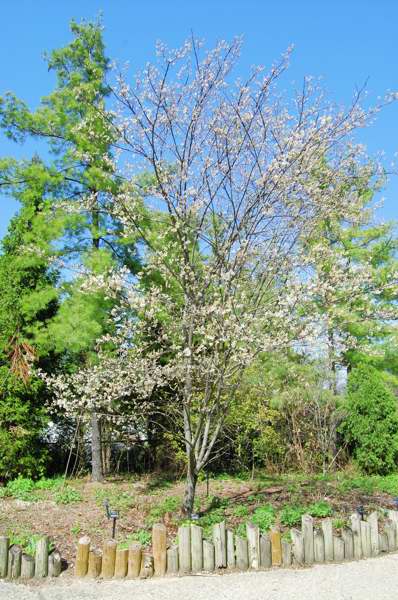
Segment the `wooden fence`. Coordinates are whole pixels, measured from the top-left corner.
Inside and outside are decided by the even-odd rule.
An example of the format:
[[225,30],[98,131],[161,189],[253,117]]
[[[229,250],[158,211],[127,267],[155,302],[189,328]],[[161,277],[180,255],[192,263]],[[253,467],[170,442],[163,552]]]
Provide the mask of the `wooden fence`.
[[78,544],[75,571],[77,577],[128,578],[145,578],[153,576],[176,575],[203,572],[216,572],[222,569],[241,570],[281,567],[302,566],[333,561],[355,560],[375,556],[387,552],[395,552],[398,548],[398,511],[389,510],[387,519],[380,524],[377,511],[373,512],[363,520],[356,512],[350,518],[350,526],[342,529],[339,533],[333,531],[332,519],[328,518],[322,520],[319,527],[315,528],[311,515],[303,515],[301,530],[294,528],[282,535],[277,527],[266,534],[261,533],[258,527],[248,522],[246,528],[246,537],[236,535],[222,522],[213,526],[212,541],[204,539],[202,528],[193,524],[180,527],[178,531],[178,545],[168,546],[166,526],[160,523],[153,526],[152,539],[152,553],[147,552],[138,542],[132,543],[129,548],[119,548],[115,540],[105,542],[102,552],[91,548],[89,537],[81,537]]
[[0,578],[19,579],[25,580],[33,578],[54,577],[58,577],[61,572],[62,561],[60,553],[56,550],[49,552],[49,538],[45,536],[38,540],[37,542],[34,556],[24,553],[22,548],[18,545],[10,545],[10,541],[8,537],[4,536],[0,536]]

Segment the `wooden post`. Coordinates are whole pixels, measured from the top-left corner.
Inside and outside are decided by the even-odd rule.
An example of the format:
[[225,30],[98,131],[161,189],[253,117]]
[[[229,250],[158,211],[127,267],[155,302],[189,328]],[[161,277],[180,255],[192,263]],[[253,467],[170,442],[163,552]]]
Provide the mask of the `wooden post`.
[[379,534],[379,551],[380,553],[384,553],[388,552],[388,541],[387,534],[384,532],[380,533]]
[[90,546],[90,538],[87,536],[83,536],[85,537],[80,538],[78,542],[76,559],[75,572],[76,577],[83,577],[87,574],[88,568],[88,561]]
[[362,553],[364,558],[369,558],[371,555],[371,549],[370,528],[369,523],[365,521],[361,521],[360,524],[361,543],[362,547]]
[[321,563],[325,562],[325,553],[324,538],[322,530],[314,530],[314,561],[317,563]]
[[254,569],[258,569],[260,566],[260,533],[259,528],[251,523],[247,523],[246,525],[248,552],[249,568]]
[[354,557],[354,549],[353,534],[350,528],[343,528],[342,531],[342,538],[344,542],[345,551],[345,559],[348,560],[352,560]]
[[306,514],[302,516],[302,531],[304,546],[304,558],[305,564],[309,565],[313,564],[314,560],[314,538],[313,523],[313,519],[310,514]]
[[21,573],[21,568],[22,550],[20,546],[16,545],[12,545],[9,550],[8,565],[8,577],[11,579],[16,579],[20,577]]
[[343,561],[345,556],[344,549],[344,541],[339,537],[335,536],[333,537],[334,549],[334,560],[337,562],[341,562]]
[[264,534],[260,536],[260,566],[264,568],[270,568],[272,565],[272,552],[270,536],[268,534]]
[[363,555],[362,551],[361,532],[361,516],[357,513],[353,513],[350,518],[351,526],[353,537],[354,559],[357,560],[361,559]]
[[115,571],[115,566],[117,543],[114,539],[106,541],[103,547],[102,567],[102,571],[101,576],[105,579],[109,579],[113,578]]
[[46,536],[38,540],[36,547],[35,560],[35,577],[38,578],[46,577],[48,574],[48,538]]
[[55,550],[49,555],[48,560],[48,576],[51,577],[59,577],[61,573],[62,565],[62,560],[61,555],[58,550]]
[[96,578],[100,576],[102,567],[102,555],[100,551],[94,549],[89,552],[88,564],[88,568],[87,575],[92,578]]
[[387,519],[384,524],[384,532],[386,533],[388,541],[388,551],[391,552],[395,551],[396,547],[396,529],[395,524],[391,519]]
[[298,529],[292,528],[290,532],[292,539],[292,551],[295,563],[299,565],[304,565],[304,542],[302,534]]
[[235,546],[234,535],[233,531],[229,530],[227,530],[227,567],[230,569],[234,569],[236,565]]
[[153,576],[154,571],[153,562],[153,556],[148,552],[143,552],[142,557],[140,576],[141,579],[145,579]]
[[141,544],[137,542],[132,542],[129,547],[128,562],[128,568],[127,577],[130,579],[139,577],[141,569],[142,555],[142,548]]
[[270,533],[271,541],[272,565],[273,566],[281,566],[282,562],[281,534],[279,529],[275,528],[272,528]]
[[204,571],[209,572],[213,572],[215,568],[215,551],[213,543],[203,539],[203,567]]
[[191,530],[189,526],[181,526],[178,530],[178,537],[179,559],[179,569],[181,574],[189,573],[191,570]]
[[213,541],[215,552],[215,568],[225,568],[227,565],[226,540],[226,531],[225,522],[221,522],[213,526]]
[[176,546],[174,546],[167,550],[167,573],[170,575],[174,575],[178,574],[179,567],[178,558],[178,546],[174,545]]
[[249,566],[248,551],[248,543],[246,539],[237,536],[235,537],[236,551],[236,565],[237,569],[242,570],[247,570]]
[[367,520],[369,524],[370,536],[370,544],[371,556],[377,556],[379,553],[379,545],[378,522],[378,515],[377,511],[374,511],[368,515]]
[[321,525],[324,540],[325,556],[325,561],[333,561],[334,557],[333,546],[333,530],[332,521],[329,517],[322,520]]
[[191,568],[194,573],[200,572],[203,568],[203,531],[202,527],[195,525],[191,525]]
[[1,536],[0,539],[0,579],[7,577],[8,567],[8,562],[9,542],[9,538],[5,536]]
[[126,577],[128,568],[128,549],[116,548],[115,564],[114,577],[121,579]]
[[395,527],[395,545],[394,549],[396,549],[398,545],[398,511],[394,510],[388,510],[388,514],[389,518],[394,525]]
[[152,545],[154,565],[154,572],[155,576],[164,576],[166,572],[167,556],[167,531],[166,527],[163,523],[153,524],[152,535]]
[[25,580],[30,579],[34,577],[35,567],[35,561],[33,557],[29,555],[25,554],[22,554],[21,563],[21,578]]
[[282,563],[283,567],[290,567],[292,563],[292,544],[285,539],[282,538],[281,542],[282,554]]

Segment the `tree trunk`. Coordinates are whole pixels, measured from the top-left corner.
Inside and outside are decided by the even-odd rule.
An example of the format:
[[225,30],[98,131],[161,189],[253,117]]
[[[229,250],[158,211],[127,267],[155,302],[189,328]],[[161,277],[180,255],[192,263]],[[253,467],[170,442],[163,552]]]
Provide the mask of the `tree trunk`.
[[91,417],[92,438],[91,443],[92,465],[92,481],[99,482],[103,481],[102,457],[101,454],[101,443],[100,426],[98,417],[95,411],[93,411]]
[[194,511],[194,504],[196,488],[198,477],[195,469],[193,456],[189,456],[187,473],[185,491],[184,495],[183,510],[189,519]]

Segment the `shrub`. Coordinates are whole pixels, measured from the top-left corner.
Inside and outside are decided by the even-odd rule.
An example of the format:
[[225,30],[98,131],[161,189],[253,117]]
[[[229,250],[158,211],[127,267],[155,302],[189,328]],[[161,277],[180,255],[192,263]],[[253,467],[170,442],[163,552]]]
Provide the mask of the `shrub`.
[[42,440],[47,420],[42,398],[43,383],[34,378],[26,385],[16,377],[12,375],[6,367],[0,367],[0,480],[7,481],[20,475],[27,477],[36,477],[42,475],[47,461],[47,451]]
[[35,485],[33,481],[29,478],[18,477],[18,478],[11,481],[7,483],[6,490],[6,494],[20,500],[27,501],[31,501],[35,500],[34,493],[34,489]]
[[251,520],[253,524],[258,526],[261,531],[266,531],[270,529],[274,525],[275,521],[275,511],[272,505],[269,504],[258,507],[254,512]]
[[233,515],[236,517],[247,517],[249,514],[249,510],[247,506],[245,505],[237,505],[233,510]]
[[346,417],[340,428],[341,432],[348,443],[355,459],[362,471],[371,474],[386,474],[394,470],[398,455],[398,418],[396,400],[393,394],[384,382],[379,372],[374,368],[368,365],[361,365],[352,370],[349,376],[345,405]]
[[301,506],[287,505],[283,507],[283,508],[280,514],[280,520],[283,525],[291,527],[296,525],[300,523],[302,515],[307,511]]
[[74,503],[82,501],[82,497],[80,493],[75,489],[71,487],[64,487],[57,492],[55,496],[55,502],[58,504],[67,504]]
[[323,518],[327,517],[332,515],[333,511],[331,506],[328,502],[323,500],[324,501],[319,501],[309,506],[306,511],[309,514],[314,517]]

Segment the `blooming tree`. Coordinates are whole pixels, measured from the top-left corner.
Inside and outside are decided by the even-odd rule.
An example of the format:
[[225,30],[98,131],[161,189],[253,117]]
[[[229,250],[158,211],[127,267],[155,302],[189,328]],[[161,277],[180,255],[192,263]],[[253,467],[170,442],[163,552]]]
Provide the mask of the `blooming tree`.
[[[171,51],[159,44],[157,64],[151,64],[131,82],[121,73],[113,90],[117,106],[110,125],[114,128],[115,161],[126,184],[112,195],[112,213],[123,225],[124,236],[139,230],[142,211],[140,183],[132,175],[142,170],[152,175],[151,185],[145,189],[147,204],[159,225],[155,235],[140,231],[146,244],[146,266],[134,281],[120,273],[85,284],[108,286],[108,294],[123,292],[126,309],[137,332],[129,366],[134,372],[137,355],[147,356],[147,380],[159,369],[173,394],[169,413],[180,419],[187,460],[187,482],[183,508],[191,515],[198,474],[209,462],[242,373],[259,352],[292,345],[308,335],[312,319],[299,308],[309,302],[325,283],[314,276],[309,253],[305,250],[305,242],[325,219],[355,218],[361,209],[358,180],[375,176],[378,168],[368,162],[362,148],[351,141],[354,130],[365,125],[371,113],[362,110],[358,93],[347,111],[331,105],[311,79],[306,79],[300,93],[285,98],[278,91],[278,83],[287,68],[288,53],[267,72],[256,67],[245,81],[231,79],[241,48],[240,40],[219,43],[212,51],[202,54],[201,44],[191,39],[179,50]],[[154,329],[159,337],[151,342],[164,350],[150,366],[147,343],[140,347],[142,340],[150,340]],[[323,163],[329,165],[322,177],[317,176]]]

